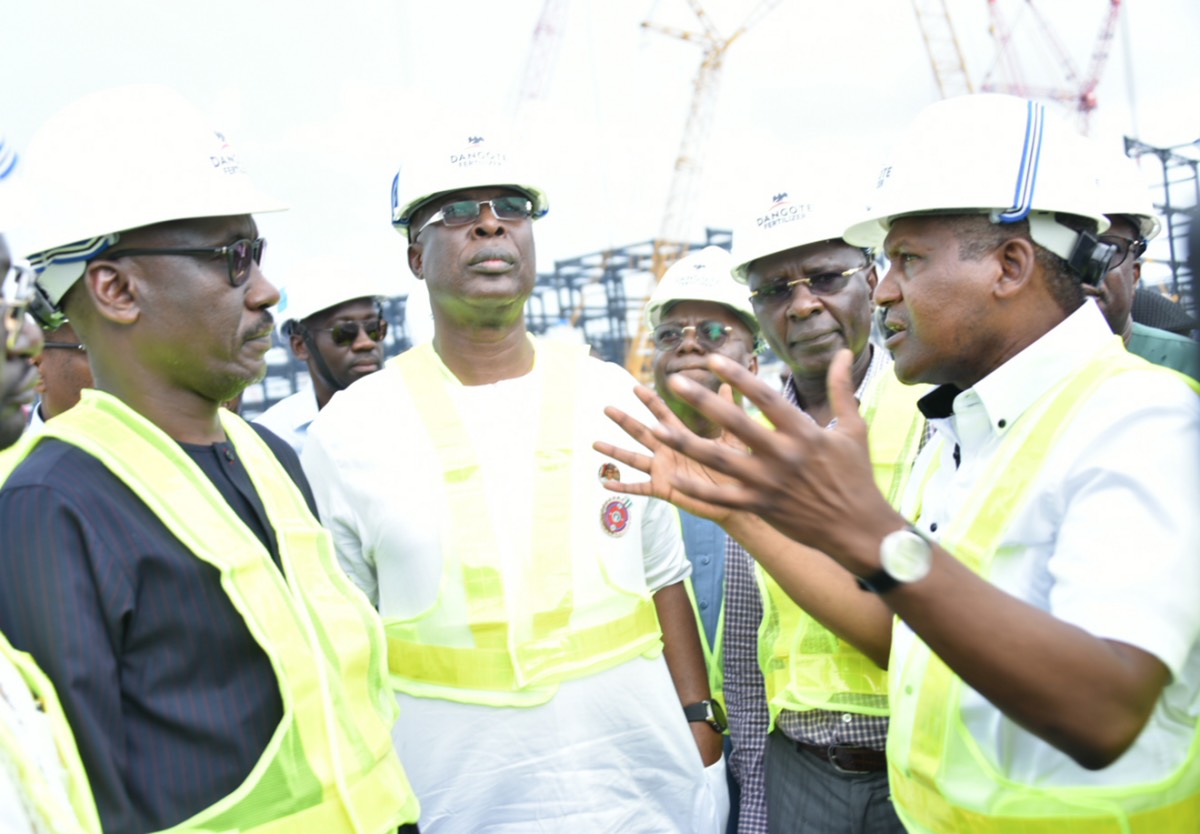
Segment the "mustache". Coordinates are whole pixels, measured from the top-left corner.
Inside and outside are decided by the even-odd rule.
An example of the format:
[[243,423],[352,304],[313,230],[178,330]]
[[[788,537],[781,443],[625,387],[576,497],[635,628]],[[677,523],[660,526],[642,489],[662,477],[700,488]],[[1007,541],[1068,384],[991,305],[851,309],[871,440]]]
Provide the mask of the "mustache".
[[256,326],[248,330],[247,341],[269,335],[274,331],[274,318],[270,313],[264,312]]

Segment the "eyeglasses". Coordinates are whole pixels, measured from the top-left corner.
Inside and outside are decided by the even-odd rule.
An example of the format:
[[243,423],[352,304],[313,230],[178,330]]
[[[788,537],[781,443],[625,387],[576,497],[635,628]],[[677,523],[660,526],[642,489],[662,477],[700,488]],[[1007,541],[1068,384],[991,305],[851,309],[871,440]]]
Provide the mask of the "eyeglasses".
[[696,325],[681,325],[670,323],[661,324],[652,332],[652,340],[657,348],[667,352],[675,350],[681,345],[686,333],[691,331],[701,346],[707,350],[716,350],[725,344],[733,330],[731,326],[715,321],[703,321]]
[[11,351],[15,349],[17,339],[23,324],[25,312],[34,293],[36,273],[27,262],[17,261],[11,264],[2,281],[3,325],[5,329],[5,342],[6,350]]
[[839,272],[821,273],[784,282],[778,282],[764,286],[750,293],[749,297],[752,302],[762,305],[779,303],[791,298],[794,288],[800,284],[805,284],[813,295],[820,296],[835,295],[846,287],[851,276],[870,267],[870,263]]
[[43,342],[43,349],[59,349],[72,350],[84,352],[87,350],[85,345],[81,343],[49,342]]
[[260,237],[253,240],[247,239],[240,239],[228,245],[212,248],[135,248],[101,253],[99,257],[111,259],[141,256],[164,256],[213,257],[222,256],[226,259],[229,282],[234,287],[239,287],[245,284],[249,277],[251,269],[251,263],[260,264],[266,240]]
[[454,202],[444,206],[427,220],[418,231],[417,236],[433,223],[441,222],[449,227],[465,225],[479,219],[483,206],[489,206],[496,217],[502,220],[521,220],[531,218],[533,210],[533,204],[528,198],[519,196],[503,196],[491,200],[479,201],[467,200]]
[[325,332],[330,333],[334,345],[338,347],[344,347],[352,344],[357,340],[360,329],[365,332],[368,338],[374,342],[382,342],[388,333],[388,323],[385,319],[377,318],[377,319],[360,322],[356,321],[341,322],[330,328],[311,328],[308,332]]
[[1109,270],[1114,269],[1124,262],[1132,253],[1135,261],[1145,253],[1147,246],[1147,241],[1143,238],[1130,239],[1116,235],[1101,235],[1098,240],[1103,243],[1114,247],[1115,251],[1109,264]]

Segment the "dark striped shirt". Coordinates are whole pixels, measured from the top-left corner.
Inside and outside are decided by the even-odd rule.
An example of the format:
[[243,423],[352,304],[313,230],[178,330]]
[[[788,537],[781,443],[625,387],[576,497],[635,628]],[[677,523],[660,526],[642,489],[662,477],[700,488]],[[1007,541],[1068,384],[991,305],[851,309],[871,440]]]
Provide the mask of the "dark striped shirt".
[[[89,455],[62,441],[44,440],[13,473],[0,492],[0,627],[16,647],[30,652],[55,685],[75,734],[106,834],[139,834],[177,824],[233,791],[250,774],[283,715],[276,674],[219,583],[218,571],[189,552],[125,484]],[[278,562],[275,540],[261,503],[231,443],[208,446],[181,445]],[[313,507],[313,500],[293,450],[267,430],[257,428]]]

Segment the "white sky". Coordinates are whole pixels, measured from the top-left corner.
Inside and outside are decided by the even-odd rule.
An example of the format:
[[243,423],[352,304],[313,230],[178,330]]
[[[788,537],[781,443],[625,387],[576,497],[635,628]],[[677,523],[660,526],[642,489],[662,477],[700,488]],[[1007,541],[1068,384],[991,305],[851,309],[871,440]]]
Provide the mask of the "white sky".
[[[123,83],[154,81],[172,84],[215,117],[262,188],[289,202],[291,211],[259,219],[270,244],[265,270],[276,284],[313,257],[343,256],[348,267],[395,273],[398,294],[413,290],[400,237],[389,226],[390,179],[409,142],[448,118],[478,113],[493,121],[510,113],[543,0],[424,0],[343,0],[337,4],[281,0],[7,0],[2,17],[6,42],[0,54],[0,130],[21,149],[41,121],[64,104],[92,90]],[[879,152],[914,112],[939,97],[911,4],[902,0],[784,1],[729,49],[704,170],[703,191],[691,217],[696,238],[705,226],[729,228],[740,194],[781,167],[840,173],[829,151],[861,157],[868,176]],[[547,272],[555,259],[652,238],[659,229],[701,52],[698,47],[639,27],[648,17],[667,25],[696,28],[685,0],[572,0],[542,117],[525,123],[542,150],[552,213],[538,224],[539,266]],[[1158,145],[1179,145],[1200,138],[1200,4],[1193,0],[1127,0],[1102,83],[1092,133],[1115,146],[1126,132]],[[1045,0],[1065,50],[1084,71],[1108,4],[1104,0]],[[985,0],[948,0],[976,83],[993,63]],[[720,30],[727,33],[740,23],[751,0],[700,0]],[[1029,58],[1027,69],[1044,85],[1057,84],[1054,68]],[[1021,0],[1001,0],[1016,18]]]

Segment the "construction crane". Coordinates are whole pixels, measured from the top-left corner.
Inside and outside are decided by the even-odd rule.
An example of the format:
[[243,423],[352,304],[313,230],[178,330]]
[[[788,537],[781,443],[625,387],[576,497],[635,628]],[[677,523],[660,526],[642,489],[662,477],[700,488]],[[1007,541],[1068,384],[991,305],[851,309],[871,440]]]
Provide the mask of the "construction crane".
[[1054,100],[1066,104],[1076,112],[1080,129],[1087,134],[1090,123],[1090,115],[1097,106],[1096,90],[1107,61],[1121,6],[1121,0],[1110,0],[1094,45],[1086,73],[1081,73],[1052,27],[1033,0],[1023,0],[1024,6],[1034,20],[1034,33],[1039,36],[1041,46],[1056,61],[1064,78],[1064,86],[1048,86],[1032,84],[1026,80],[1015,43],[1016,22],[1009,24],[998,0],[987,0],[992,34],[997,46],[997,60],[985,77],[980,89],[989,92],[1004,92],[1031,98]]
[[912,0],[913,7],[940,94],[944,98],[973,93],[974,88],[967,70],[964,54],[950,17],[947,0]]
[[[675,165],[659,235],[655,240],[651,269],[656,280],[660,279],[670,265],[686,254],[693,210],[699,195],[704,155],[711,130],[725,55],[731,45],[783,0],[759,0],[739,26],[729,36],[722,36],[699,0],[686,0],[698,24],[697,32],[665,26],[649,21],[641,22],[643,28],[698,45],[702,50],[702,60],[693,84],[693,94]],[[642,322],[627,357],[626,367],[643,382],[649,378],[650,348],[648,331]]]
[[514,111],[515,116],[518,120],[530,107],[543,103],[546,99],[554,69],[561,47],[569,6],[569,0],[545,0],[533,33],[523,73],[517,90]]

